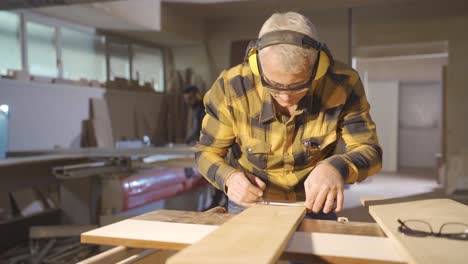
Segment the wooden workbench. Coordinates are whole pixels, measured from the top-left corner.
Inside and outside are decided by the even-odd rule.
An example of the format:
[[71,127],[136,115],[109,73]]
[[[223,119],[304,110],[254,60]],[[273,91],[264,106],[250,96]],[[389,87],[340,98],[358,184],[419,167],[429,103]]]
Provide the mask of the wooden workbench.
[[[308,232],[336,234],[341,234],[370,237],[386,237],[377,224],[372,223],[350,222],[342,222],[304,219],[300,225],[297,231]],[[235,215],[215,212],[195,212],[167,210],[159,210],[151,212],[133,218],[130,220],[138,220],[177,223],[208,225],[221,225]],[[138,239],[114,238],[99,236],[94,236],[86,233],[81,235],[81,242],[85,243],[105,245],[124,246],[130,248],[152,248],[176,250],[181,250],[188,245],[169,243],[154,243]],[[308,254],[292,254],[284,251],[280,259],[288,260],[305,261],[308,263],[315,261],[314,263],[399,263],[386,261],[359,259],[351,259],[333,256],[320,256]]]

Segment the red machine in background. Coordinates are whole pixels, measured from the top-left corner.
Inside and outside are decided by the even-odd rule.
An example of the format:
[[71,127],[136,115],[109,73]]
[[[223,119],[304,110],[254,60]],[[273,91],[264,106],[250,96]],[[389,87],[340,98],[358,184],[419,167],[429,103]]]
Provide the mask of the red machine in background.
[[127,210],[148,204],[154,202],[170,198],[178,194],[196,189],[207,184],[207,182],[199,173],[195,168],[174,168],[158,167],[142,171],[127,177],[121,180],[121,186],[123,193],[123,211]]

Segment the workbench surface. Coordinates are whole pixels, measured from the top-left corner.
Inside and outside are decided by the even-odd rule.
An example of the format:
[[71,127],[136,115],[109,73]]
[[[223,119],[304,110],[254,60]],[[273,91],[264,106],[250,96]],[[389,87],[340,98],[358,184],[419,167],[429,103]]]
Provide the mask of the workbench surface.
[[[147,221],[180,224],[188,224],[203,225],[208,229],[212,228],[210,226],[220,225],[236,215],[224,213],[219,213],[214,210],[210,212],[199,212],[166,210],[158,210],[134,217],[128,220],[137,220],[143,224]],[[362,236],[364,240],[372,237],[379,238],[385,238],[385,235],[376,223],[349,222],[344,222],[303,219],[297,231],[301,232],[322,233],[346,235],[358,236]],[[187,243],[156,242],[146,241],[129,237],[113,237],[113,234],[105,235],[100,234],[96,236],[92,231],[81,235],[81,242],[93,244],[123,246],[131,248],[153,248],[173,250],[180,250],[186,247]],[[358,263],[350,259],[346,260],[340,257],[326,256],[299,255],[292,253],[284,252],[281,258],[291,260],[300,260],[306,258],[310,261],[312,258],[341,263]],[[360,263],[396,263],[391,262],[372,260],[359,259]],[[184,234],[174,234],[174,236],[179,237]],[[178,233],[183,233],[184,229],[180,229]]]

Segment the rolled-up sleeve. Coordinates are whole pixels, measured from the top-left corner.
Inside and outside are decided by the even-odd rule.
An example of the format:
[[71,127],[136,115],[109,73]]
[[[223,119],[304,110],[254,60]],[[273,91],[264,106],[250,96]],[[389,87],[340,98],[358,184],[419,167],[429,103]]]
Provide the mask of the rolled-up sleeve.
[[346,145],[346,153],[344,154],[331,156],[323,161],[331,165],[337,169],[343,177],[346,183],[350,183],[359,182],[380,171],[382,164],[382,149],[379,144],[375,124],[371,118],[370,113],[370,106],[367,100],[361,80],[358,78],[351,86],[351,91],[339,120],[338,124],[338,128]]
[[223,77],[223,72],[204,97],[204,103],[206,114],[203,120],[199,141],[195,148],[195,159],[199,172],[215,187],[226,192],[226,179],[237,170],[227,164],[224,158],[227,153],[229,148],[235,139],[232,116],[229,110],[225,87],[225,81]]

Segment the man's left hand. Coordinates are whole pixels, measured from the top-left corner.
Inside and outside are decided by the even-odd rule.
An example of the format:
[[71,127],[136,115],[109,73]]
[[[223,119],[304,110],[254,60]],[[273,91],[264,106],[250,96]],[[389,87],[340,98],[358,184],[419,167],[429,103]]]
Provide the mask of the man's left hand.
[[328,213],[333,209],[336,199],[336,207],[334,211],[337,212],[341,211],[343,207],[343,198],[344,180],[338,171],[330,165],[326,163],[321,163],[312,170],[304,183],[306,196],[305,207],[314,213],[318,213],[323,208],[323,213]]

